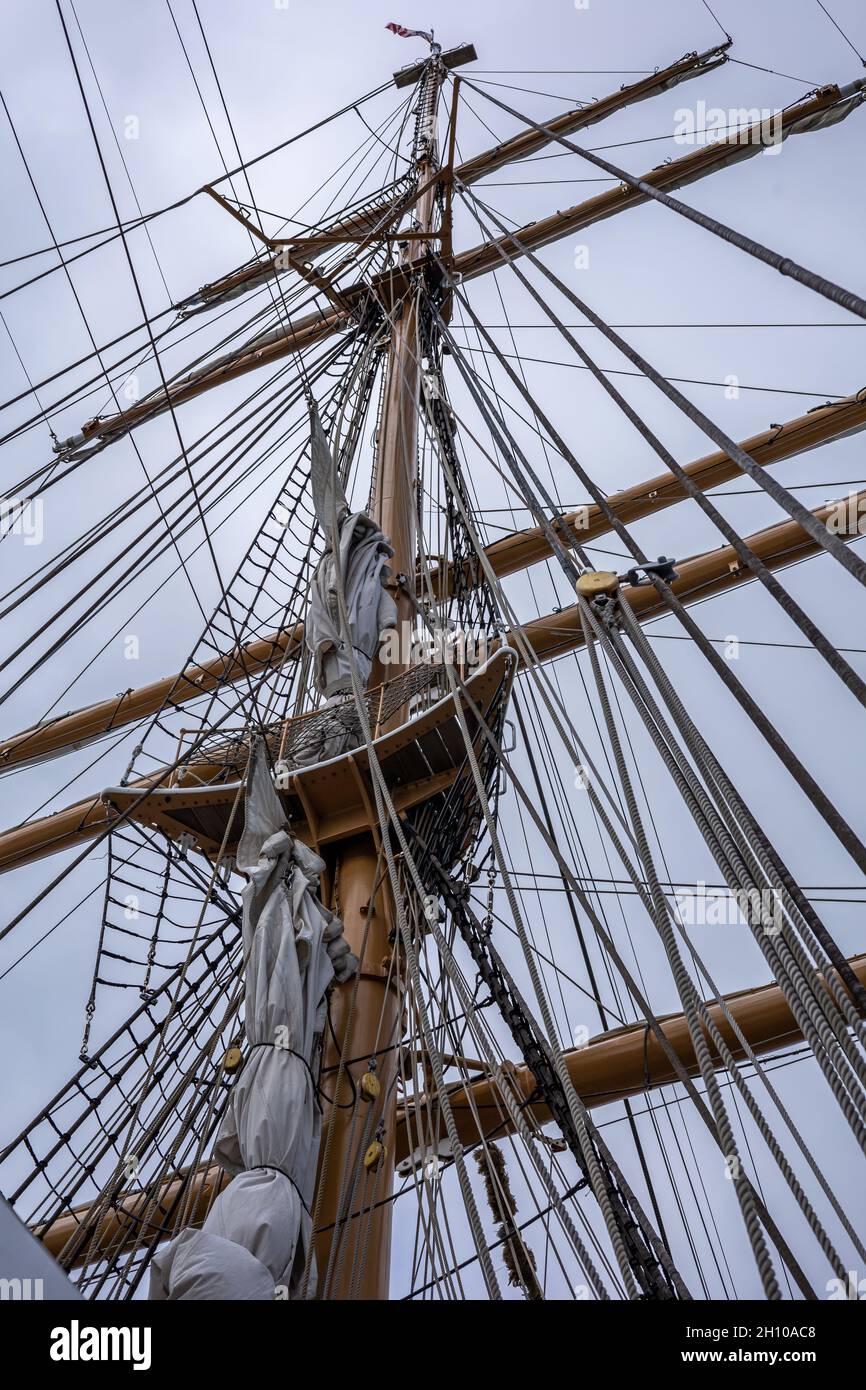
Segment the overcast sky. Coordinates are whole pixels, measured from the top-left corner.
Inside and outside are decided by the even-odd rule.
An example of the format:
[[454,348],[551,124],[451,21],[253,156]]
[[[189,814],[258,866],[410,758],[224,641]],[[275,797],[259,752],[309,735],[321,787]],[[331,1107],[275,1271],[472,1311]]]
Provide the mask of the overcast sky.
[[[405,6],[391,0],[198,0],[233,131],[229,130],[189,0],[170,1],[211,120],[209,127],[165,0],[61,0],[122,218],[166,207],[239,161],[254,157],[378,86],[425,47],[385,32],[387,21],[434,30],[443,46],[474,41],[486,89],[536,120],[597,96],[724,36],[701,0],[594,0],[579,8],[569,0]],[[862,323],[658,206],[625,213],[548,248],[543,259],[602,314],[738,440],[864,386]],[[0,112],[4,197],[0,257],[4,262],[114,223],[54,2],[4,0],[0,84],[21,148]],[[720,0],[713,8],[734,38],[733,63],[582,133],[578,140],[638,174],[689,149],[670,137],[686,108],[700,125],[708,110],[779,109],[826,82],[845,83],[864,75],[863,64],[813,0]],[[805,135],[687,189],[686,200],[852,289],[863,291],[864,108],[832,130]],[[855,826],[862,826],[862,726],[854,700],[813,651],[755,644],[804,641],[760,588],[752,585],[694,610],[710,637],[736,634],[743,644],[736,670]],[[168,554],[2,704],[0,727],[10,734],[53,710],[78,706],[173,672],[186,659],[203,624],[175,555]],[[0,1137],[10,1137],[75,1067],[99,916],[91,909],[57,931],[0,982],[2,1038],[17,1062],[7,1081]],[[497,335],[504,351],[520,351],[528,384],[598,483],[609,493],[660,472],[658,461],[587,375],[568,363],[567,347],[518,285],[503,272],[472,285],[472,305],[486,323],[536,325]],[[667,620],[654,626],[658,649],[693,712],[803,884],[855,886],[861,879],[706,666]],[[4,400],[92,350],[85,322],[100,345],[141,321],[140,308],[122,249],[115,245],[72,266],[73,290],[60,272],[0,302]],[[92,459],[47,498],[42,546],[9,536],[0,548],[3,590],[60,550],[177,450],[171,424],[164,418],[138,432],[141,461],[126,440]],[[250,256],[244,231],[201,196],[129,239],[147,310],[156,314]],[[369,133],[355,112],[255,167],[251,177],[257,206],[278,217],[322,218],[333,189],[316,189]],[[491,207],[523,224],[607,188],[590,165],[569,155],[498,171],[477,191]],[[775,1078],[856,1219],[865,1214],[854,1146],[811,1063],[799,1061]],[[1,819],[8,824],[118,781],[127,763],[134,734],[94,766],[91,749],[0,782]],[[866,645],[860,590],[824,556],[787,572],[784,582],[862,673]],[[666,777],[634,730],[651,812],[671,878],[688,882],[717,876]],[[782,463],[775,472],[787,485],[822,484],[797,494],[812,507],[863,482],[862,435]],[[634,528],[647,552],[682,558],[719,544],[718,533],[695,507],[679,507]],[[706,438],[643,382],[617,375],[617,384],[683,463],[712,449]],[[766,981],[766,965],[745,933],[704,930],[698,943],[723,989]],[[0,970],[16,960],[100,878],[102,859],[86,864],[3,943]],[[547,936],[561,968],[583,985],[586,977],[564,905],[552,894],[525,901],[531,929]],[[214,541],[222,573],[231,573],[273,498],[276,480],[262,478]],[[727,1192],[695,1121],[687,1121],[699,1170],[731,1226],[730,1261],[740,1295],[757,1291]],[[611,928],[624,950],[635,931],[653,1005],[662,1013],[678,1004],[645,922],[629,903]],[[516,122],[472,92],[458,136],[464,157],[516,131]],[[571,601],[558,569],[542,566],[506,586],[525,617]],[[178,418],[190,440],[210,428],[252,388],[247,379],[185,406]],[[51,447],[45,421],[2,451],[5,490],[45,460]],[[476,457],[471,474],[492,538],[528,517],[506,513],[503,485]],[[16,648],[73,592],[71,578],[4,621]],[[48,860],[6,878],[4,897],[10,917],[52,879],[63,861]],[[181,547],[206,612],[216,601],[218,585],[197,531]],[[513,791],[503,805],[516,866],[553,868],[534,836],[521,837]],[[861,907],[821,904],[845,951],[866,950]],[[114,404],[105,387],[82,407],[48,409],[50,426],[62,438]],[[779,518],[772,503],[737,494],[723,508],[744,535]],[[576,722],[599,754],[574,657],[555,668]],[[539,471],[564,504],[584,500],[567,464],[536,449]],[[598,1015],[569,990],[554,999],[565,1044],[581,1021],[598,1032]],[[866,16],[855,0],[835,0],[827,7],[861,53],[866,53]],[[609,1107],[607,1136],[636,1185],[641,1183],[618,1107]],[[582,805],[585,862],[600,876],[611,872]],[[0,268],[0,293],[52,263],[44,257]],[[361,110],[375,128],[402,100],[392,87]],[[824,1268],[796,1225],[791,1241],[822,1288]],[[628,369],[614,350],[586,332],[581,338],[607,369]],[[457,247],[483,240],[467,211],[457,210]],[[3,414],[3,433],[36,412],[31,396]],[[599,542],[598,564],[622,569],[618,541]],[[414,1231],[411,1213],[397,1228],[397,1270]],[[48,644],[37,637],[11,670],[21,672]],[[62,394],[56,383],[39,389],[42,407]],[[762,1156],[758,1174],[776,1194],[776,1180]],[[138,637],[137,660],[126,659],[123,638]],[[558,297],[557,312],[570,323],[576,311]],[[112,546],[134,543],[124,530]],[[182,346],[173,368],[193,354]]]

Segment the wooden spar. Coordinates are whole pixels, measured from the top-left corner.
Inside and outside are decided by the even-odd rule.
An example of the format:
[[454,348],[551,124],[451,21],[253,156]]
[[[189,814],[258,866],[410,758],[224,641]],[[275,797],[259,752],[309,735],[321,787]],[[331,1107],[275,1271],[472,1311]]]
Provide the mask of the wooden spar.
[[[304,634],[300,625],[291,633],[279,632],[244,646],[239,651],[188,668],[178,676],[169,676],[16,734],[0,743],[0,770],[32,762],[80,747],[105,734],[156,713],[168,699],[173,706],[185,703],[225,682],[239,680],[292,657],[300,648]],[[764,467],[808,451],[825,442],[847,436],[866,427],[866,392],[859,393],[742,440],[740,446]],[[683,499],[682,487],[670,473],[664,474],[611,495],[608,504],[627,525]],[[545,558],[550,552],[541,528],[532,527],[501,538],[485,549],[496,576],[503,577]],[[740,471],[721,450],[689,463],[684,470],[703,491],[737,476]],[[608,533],[611,528],[599,508],[591,504],[584,513],[567,513],[564,519],[567,526],[579,525],[579,539],[586,543]],[[443,578],[434,572],[434,592],[442,592]],[[449,572],[443,592],[450,593],[454,576]]]
[[[742,564],[733,546],[725,546],[677,562],[678,578],[669,586],[686,605],[754,579],[752,571]],[[777,569],[813,555],[820,550],[818,543],[793,520],[787,520],[745,538],[745,542],[768,569]],[[583,632],[577,605],[524,624],[522,631],[540,659],[549,659],[583,645]],[[642,622],[668,611],[654,586],[621,587],[620,595]],[[839,503],[829,503],[811,513],[823,521],[836,512]],[[852,512],[866,505],[866,492],[851,495]],[[849,541],[859,539],[855,529],[840,536]],[[840,505],[849,505],[847,499]]]
[[[636,1023],[601,1034],[582,1048],[564,1053],[568,1073],[583,1102],[590,1108],[634,1096],[676,1081],[675,1071],[647,1023]],[[779,986],[772,984],[724,996],[727,1008],[757,1056],[796,1044],[803,1038]],[[466,1144],[479,1142],[479,1117],[485,1132],[497,1135],[511,1131],[493,1081],[488,1077],[455,1087],[448,1093],[461,1141]],[[414,1106],[423,1112],[408,1125],[407,1107],[398,1117],[397,1140],[398,1160],[410,1156],[411,1133],[436,1131],[435,1101],[423,1097]],[[684,1014],[680,1013],[659,1019],[663,1031],[690,1077],[700,1075]],[[747,1056],[717,1002],[707,1001],[707,1008],[736,1061]],[[508,1068],[519,1094],[528,1102],[537,1085],[527,1066]],[[534,1104],[523,1112],[540,1126],[550,1122],[550,1113],[543,1104]],[[866,954],[849,959],[857,979],[866,984]]]
[[64,449],[81,447],[93,439],[108,439],[190,400],[217,386],[311,346],[348,327],[351,321],[349,312],[332,309],[328,311],[317,310],[288,324],[284,331],[253,340],[235,352],[224,356],[215,362],[171,383],[166,391],[159,391],[126,410],[105,418],[97,417],[84,424],[79,434],[63,444]]
[[[814,410],[782,425],[775,425],[742,441],[740,445],[762,468],[803,453],[831,439],[841,438],[866,427],[866,391]],[[687,496],[683,486],[669,470],[659,476],[609,495],[607,502],[620,521],[627,525],[669,507]],[[552,553],[542,528],[533,527],[499,538],[484,551],[497,577],[504,577],[547,558]],[[573,529],[577,543],[584,544],[610,532],[611,527],[602,509],[594,504],[564,515],[557,531],[566,546]],[[687,464],[683,470],[703,492],[743,474],[724,451],[718,451]],[[446,578],[433,571],[434,592],[447,594],[452,592],[453,572]],[[467,573],[464,582],[471,582],[472,575]]]
[[[584,129],[629,106],[659,94],[695,77],[704,75],[727,61],[727,43],[699,54],[692,53],[665,68],[622,88],[618,91],[574,110],[563,113],[551,122],[548,127],[554,136],[563,136]],[[455,175],[460,182],[468,186],[507,165],[535,155],[549,143],[551,139],[539,131],[527,129],[497,146],[467,160],[456,168]]]
[[[371,285],[361,282],[340,291],[347,310],[317,311],[232,353],[170,385],[168,393],[158,392],[125,411],[87,422],[77,436],[65,442],[65,448],[77,448],[94,439],[109,438],[225,382],[272,363],[353,325],[353,313],[370,300]],[[645,194],[620,184],[606,192],[514,231],[525,250],[532,251],[648,200]],[[684,186],[761,151],[760,124],[754,127],[755,140],[750,140],[748,129],[735,136],[701,147],[678,160],[645,173],[642,178],[664,192]],[[487,241],[454,257],[454,272],[469,280],[498,268],[502,263],[497,240]],[[839,86],[829,86],[779,115],[781,129],[788,132],[802,121],[807,131],[809,119],[832,106],[841,98]],[[416,264],[409,260],[400,273],[391,271],[373,281],[372,290],[387,304],[404,293]],[[509,254],[514,259],[518,255],[509,242]]]
[[[50,815],[0,833],[0,873],[66,849],[100,833],[108,824],[106,809],[100,798],[90,798]],[[732,546],[723,546],[676,563],[679,577],[671,586],[683,603],[688,604],[748,582],[754,577],[747,567],[742,566]],[[583,646],[583,635],[578,608],[573,606],[524,623],[521,631],[539,660],[548,660]],[[783,521],[745,538],[746,543],[769,569],[777,569],[813,555],[820,549],[816,541],[793,520]],[[632,587],[624,584],[619,593],[642,622],[667,611],[653,585]],[[855,517],[866,505],[866,491],[814,510],[813,515],[825,521],[840,505],[848,506]],[[852,541],[860,538],[855,528],[841,537]]]
[[[635,1023],[602,1034],[590,1040],[584,1048],[564,1053],[569,1074],[582,1100],[590,1109],[673,1082],[672,1067],[645,1023]],[[800,1042],[803,1038],[777,985],[768,985],[724,996],[725,1003],[756,1055],[765,1055]],[[449,1091],[461,1141],[467,1146],[479,1143],[479,1128],[474,1117],[476,1111],[487,1134],[503,1137],[513,1131],[498,1102],[494,1085],[486,1075]],[[125,1245],[133,1243],[139,1230],[135,1218],[145,1201],[140,1191],[120,1197],[115,1207],[105,1213],[96,1241],[96,1252],[117,1248],[114,1243],[121,1235]],[[215,1182],[223,1185],[228,1178],[212,1164],[204,1164],[192,1178],[191,1225],[196,1225],[209,1209]],[[90,1211],[89,1203],[68,1213],[37,1232],[50,1253],[56,1257]],[[661,1017],[661,1027],[690,1076],[699,1074],[683,1014]],[[398,1162],[411,1158],[412,1135],[417,1133],[417,1121],[409,1122],[405,1104],[396,1116],[395,1157]],[[169,1219],[176,1206],[180,1179],[173,1178],[160,1187],[157,1210],[168,1219],[170,1234],[176,1233]],[[707,1006],[736,1060],[744,1054],[717,1004],[709,1000]],[[536,1086],[526,1067],[505,1064],[503,1068],[513,1078],[518,1091],[528,1100]],[[526,1113],[540,1126],[551,1118],[543,1105],[535,1104]],[[866,955],[849,959],[856,976],[866,984]],[[427,1109],[426,1101],[408,1102],[410,1112],[416,1105]],[[80,1244],[82,1262],[90,1242]]]
[[[99,1223],[95,1247],[115,1255],[135,1244],[142,1236],[142,1216],[150,1209],[149,1219],[155,1228],[171,1228],[171,1221],[187,1194],[188,1186],[183,1177],[173,1177],[161,1185],[156,1203],[151,1207],[151,1194],[140,1189],[120,1196],[104,1213]],[[193,1197],[189,1205],[189,1226],[196,1227],[204,1221],[217,1194],[227,1182],[226,1172],[217,1163],[208,1163],[198,1168],[192,1176]],[[53,1257],[57,1258],[91,1211],[93,1205],[88,1203],[72,1210],[46,1227],[37,1227],[33,1230]],[[90,1257],[89,1240],[78,1245],[76,1256],[68,1268],[80,1268]]]
[[[760,138],[763,127],[760,122],[727,138],[702,146],[678,159],[650,170],[639,177],[659,190],[668,192],[688,185],[734,163],[761,153],[767,142]],[[564,236],[598,223],[622,211],[649,202],[648,196],[626,184],[618,183],[615,187],[569,208],[514,230],[513,234],[527,250],[537,250]],[[454,268],[466,281],[499,267],[503,263],[498,246],[505,244],[512,259],[516,254],[509,239],[496,238],[464,252],[455,258]],[[831,85],[779,114],[779,128],[782,133],[790,132],[803,122],[808,130],[808,121],[840,100],[841,92],[839,86]]]
[[174,706],[186,703],[227,683],[234,683],[295,658],[303,644],[303,625],[299,624],[290,632],[283,630],[249,643],[239,649],[201,663],[193,663],[178,675],[166,677],[34,727],[0,743],[0,770],[84,746],[94,739],[158,712],[167,702]]
[[[705,74],[726,61],[727,43],[701,54],[693,53],[644,78],[592,103],[563,113],[551,121],[550,128],[556,135],[566,136],[577,132],[628,106],[661,93],[696,76]],[[334,225],[325,232],[314,236],[300,236],[290,241],[294,254],[309,260],[344,242],[368,235],[402,205],[399,199],[383,201]],[[467,186],[511,162],[527,158],[545,147],[550,141],[548,136],[533,130],[528,130],[456,166],[454,176]],[[207,303],[237,292],[279,272],[274,259],[263,264],[244,267],[202,288],[195,301]]]
[[[345,1064],[335,1106],[326,1107],[317,1199],[316,1251],[322,1297],[345,1301],[356,1283],[358,1299],[387,1300],[389,1294],[392,1205],[389,1200],[393,1183],[398,1051],[403,1026],[402,997],[393,942],[397,925],[391,888],[377,828],[339,848],[331,876],[334,891],[331,906],[343,920],[346,939],[361,961],[359,981],[332,992],[333,1037],[340,1043],[326,1046],[325,1063],[335,1078],[341,1056],[360,1060]],[[410,294],[394,309],[377,446],[372,515],[393,547],[391,587],[397,606],[398,631],[415,620],[411,598],[395,580],[398,575],[414,576],[417,567],[416,498],[419,374],[417,295]],[[417,95],[415,220],[419,231],[433,234],[436,222],[437,118],[444,68],[436,55],[425,64]],[[356,1271],[358,1231],[341,1225],[347,1174],[359,1175],[358,1191],[365,1191],[372,1209],[365,1223],[366,1257]],[[351,1102],[362,1077],[373,1066],[380,1096],[367,1102],[364,1123],[358,1123]],[[364,1181],[363,1159],[366,1148],[375,1136],[385,1145],[384,1163]],[[369,682],[373,688],[404,668],[383,667],[375,660]]]

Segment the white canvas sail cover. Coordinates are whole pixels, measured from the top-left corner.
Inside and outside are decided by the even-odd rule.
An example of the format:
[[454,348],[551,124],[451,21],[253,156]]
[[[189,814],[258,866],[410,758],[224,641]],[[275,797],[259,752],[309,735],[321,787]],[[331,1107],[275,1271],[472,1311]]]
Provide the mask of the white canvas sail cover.
[[[252,751],[246,801],[246,823],[237,854],[238,866],[250,877],[243,894],[243,941],[245,957],[245,1030],[248,1047],[215,1147],[215,1158],[233,1179],[217,1198],[200,1231],[186,1231],[153,1258],[150,1289],[151,1299],[264,1300],[299,1297],[308,1248],[312,1238],[311,1208],[322,1122],[310,1066],[325,1020],[325,991],[332,981],[344,982],[358,967],[342,935],[342,923],[320,903],[315,893],[324,863],[286,829],[284,810],[274,790],[263,745],[259,741]],[[314,1272],[306,1294],[315,1290]]]
[[[351,513],[337,477],[328,442],[314,405],[311,409],[311,489],[317,517],[324,536],[332,539],[336,520],[338,553],[345,594],[350,638],[362,688],[367,683],[381,632],[396,625],[397,607],[384,585],[390,573],[387,563],[394,551],[374,521],[364,511]],[[314,658],[314,677],[318,690],[327,697],[338,697],[352,691],[349,656],[340,623],[333,550],[330,543],[319,563],[314,576],[305,628],[305,641]]]

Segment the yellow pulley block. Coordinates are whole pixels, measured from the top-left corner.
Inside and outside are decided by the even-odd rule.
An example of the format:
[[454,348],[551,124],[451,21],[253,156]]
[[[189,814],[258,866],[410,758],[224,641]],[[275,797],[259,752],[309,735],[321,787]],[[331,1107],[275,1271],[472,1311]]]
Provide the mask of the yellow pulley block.
[[369,1171],[377,1171],[383,1166],[387,1151],[384,1145],[379,1140],[374,1140],[367,1149],[363,1160],[365,1169]]
[[222,1067],[225,1073],[232,1074],[239,1070],[243,1061],[243,1055],[240,1048],[236,1046],[232,1046],[226,1051],[222,1060]]
[[381,1090],[380,1082],[376,1074],[371,1071],[367,1071],[362,1077],[360,1083],[360,1092],[362,1100],[371,1102],[379,1098]]
[[587,599],[591,600],[601,595],[611,596],[617,592],[619,585],[619,578],[614,572],[606,571],[586,571],[578,577],[575,586],[577,593]]

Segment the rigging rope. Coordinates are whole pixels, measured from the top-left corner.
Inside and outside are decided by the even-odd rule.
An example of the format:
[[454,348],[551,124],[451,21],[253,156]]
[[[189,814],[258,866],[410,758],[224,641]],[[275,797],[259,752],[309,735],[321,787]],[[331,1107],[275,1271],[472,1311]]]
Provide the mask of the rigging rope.
[[[866,873],[866,848],[854,831],[793,752],[776,727],[733,673],[730,666],[713,648],[669,584],[651,568],[645,572],[664,603],[678,619],[775,752],[859,867]],[[594,483],[547,417],[537,406],[507,362],[502,362],[506,374],[535,411],[562,456],[569,464],[609,523],[642,568],[650,563],[611,506],[609,500]],[[474,321],[476,317],[459,287],[451,287]],[[459,364],[459,347],[443,325],[443,330]],[[499,356],[495,343],[490,339],[494,352]]]

